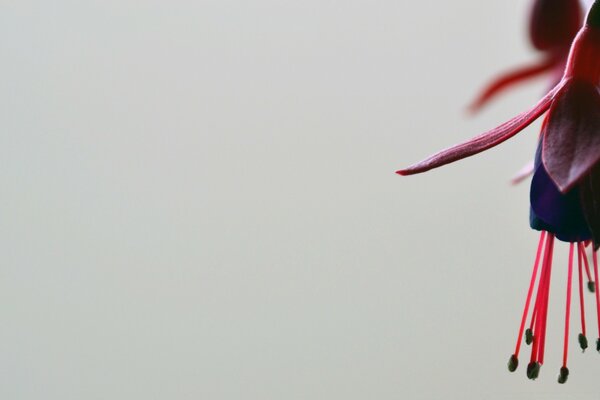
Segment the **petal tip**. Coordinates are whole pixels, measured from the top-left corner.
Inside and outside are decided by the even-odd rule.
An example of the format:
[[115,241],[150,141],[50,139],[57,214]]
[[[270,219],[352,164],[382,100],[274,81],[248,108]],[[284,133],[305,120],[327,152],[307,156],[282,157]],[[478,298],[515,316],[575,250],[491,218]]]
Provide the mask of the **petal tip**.
[[[579,181],[574,181],[565,183],[557,182],[559,181],[554,181],[554,182],[557,186],[557,187],[561,194],[565,194],[571,191],[576,185]],[[550,178],[554,180],[552,177]]]
[[465,109],[465,113],[467,117],[473,117],[479,113],[483,107],[485,103],[483,103],[478,99],[468,105]]

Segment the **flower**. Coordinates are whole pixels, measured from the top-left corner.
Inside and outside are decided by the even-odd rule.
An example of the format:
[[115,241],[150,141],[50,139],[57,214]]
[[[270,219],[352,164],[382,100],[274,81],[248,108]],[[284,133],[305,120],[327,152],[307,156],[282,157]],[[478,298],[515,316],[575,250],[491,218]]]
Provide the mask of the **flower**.
[[[397,171],[401,175],[417,174],[473,155],[495,146],[514,136],[546,112],[536,154],[530,194],[530,227],[541,232],[531,279],[522,316],[516,347],[508,362],[509,371],[515,371],[519,363],[518,357],[523,336],[532,349],[526,375],[531,379],[536,379],[544,359],[549,290],[555,239],[569,243],[569,253],[563,360],[558,382],[565,383],[569,373],[567,366],[571,294],[575,253],[577,260],[581,320],[580,347],[585,350],[587,343],[584,309],[583,272],[584,266],[590,290],[594,289],[599,280],[597,251],[600,246],[600,0],[596,0],[588,13],[584,27],[579,31],[570,49],[566,68],[560,81],[531,109],[498,126],[466,142],[453,146],[407,168]],[[600,351],[600,290],[593,290],[595,294],[598,328],[597,350]],[[528,330],[525,329],[536,280],[538,284]],[[592,244],[593,279],[585,248]]]
[[538,76],[545,73],[551,73],[553,86],[560,80],[569,51],[569,47],[581,25],[582,10],[578,0],[535,0],[530,13],[529,24],[529,35],[530,41],[534,48],[543,53],[542,58],[533,64],[521,67],[505,72],[490,82],[469,106],[470,112],[477,112],[493,98],[502,91],[513,85]]

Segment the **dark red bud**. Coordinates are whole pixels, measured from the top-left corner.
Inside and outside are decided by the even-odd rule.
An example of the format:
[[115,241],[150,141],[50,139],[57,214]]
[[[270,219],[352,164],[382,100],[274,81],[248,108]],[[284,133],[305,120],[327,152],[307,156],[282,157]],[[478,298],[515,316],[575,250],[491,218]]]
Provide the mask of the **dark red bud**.
[[582,11],[578,0],[535,0],[534,4],[531,11],[529,28],[530,38],[533,46],[539,50],[545,51],[555,48],[568,46],[571,42],[582,25]]

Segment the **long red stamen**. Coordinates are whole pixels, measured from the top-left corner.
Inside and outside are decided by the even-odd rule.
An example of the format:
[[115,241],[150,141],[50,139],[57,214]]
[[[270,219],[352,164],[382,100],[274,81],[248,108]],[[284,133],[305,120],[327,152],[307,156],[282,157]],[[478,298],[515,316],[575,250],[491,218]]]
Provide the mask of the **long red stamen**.
[[547,275],[545,279],[544,286],[544,294],[543,299],[544,299],[541,311],[543,314],[540,319],[542,320],[539,350],[538,351],[538,356],[539,362],[542,366],[544,363],[545,345],[547,322],[547,315],[549,299],[550,289],[550,284],[552,268],[552,260],[554,241],[554,235],[550,234],[548,241],[547,262],[546,266],[547,270]]
[[537,306],[538,300],[536,295],[536,301],[534,305],[534,309],[532,314],[530,324],[528,329],[532,331],[535,325],[535,323],[537,315]]
[[579,294],[580,308],[581,328],[581,332],[579,336],[579,344],[583,351],[588,347],[587,339],[586,334],[585,311],[585,306],[583,284],[582,259],[585,251],[583,243],[579,242],[577,245],[578,251],[578,282]]
[[539,370],[544,361],[545,334],[546,328],[546,322],[550,280],[551,274],[552,257],[554,238],[553,234],[547,233],[543,259],[542,264],[542,268],[536,296],[535,309],[535,319],[531,358],[527,370],[527,376],[531,379],[536,379],[539,373]]
[[[529,327],[525,332],[525,340],[528,345],[532,343],[533,341],[533,330],[536,319],[537,313],[537,307],[535,304],[534,307]],[[536,299],[536,305],[537,303],[537,297]]]
[[523,312],[518,335],[516,347],[514,353],[515,357],[518,357],[523,336],[526,319],[528,313],[532,295],[539,265],[540,258],[541,254],[546,233],[542,230],[539,241],[535,260],[532,274],[527,294],[525,305]]
[[564,339],[563,352],[563,362],[558,381],[561,384],[566,382],[568,375],[567,361],[568,355],[568,343],[569,333],[570,313],[571,299],[572,277],[573,266],[574,244],[573,242],[570,243],[569,252],[568,270],[567,289],[566,306],[565,317]]
[[[597,315],[599,338],[597,342],[597,350],[600,351],[600,290],[595,290],[596,303]],[[594,250],[593,255],[594,277],[596,282],[600,282],[598,280],[598,261],[597,252],[595,251]]]
[[587,277],[588,279],[588,289],[592,292],[596,291],[595,290],[595,285],[591,275],[589,262],[583,245],[582,245],[580,250],[583,258]]
[[542,295],[545,278],[547,274],[547,256],[549,245],[549,234],[546,239],[546,246],[544,250],[544,254],[542,262],[542,266],[541,275],[539,279],[536,296],[533,314],[534,318],[531,319],[533,324],[532,331],[534,332],[530,362],[534,362],[538,360],[538,353],[540,328],[540,318],[541,314],[540,310],[543,299],[543,295]]

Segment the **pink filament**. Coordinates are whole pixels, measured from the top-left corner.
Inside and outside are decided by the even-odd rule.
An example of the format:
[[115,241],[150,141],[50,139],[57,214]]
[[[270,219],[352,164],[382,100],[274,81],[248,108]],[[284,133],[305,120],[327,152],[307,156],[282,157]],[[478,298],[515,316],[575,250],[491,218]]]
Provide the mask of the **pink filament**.
[[549,295],[549,289],[551,270],[553,243],[554,236],[548,232],[546,239],[546,243],[544,251],[544,257],[542,263],[542,269],[536,297],[534,315],[535,313],[534,336],[531,357],[531,362],[538,362],[543,365],[545,341],[545,337],[547,310],[547,303]]
[[[600,336],[600,288],[597,287],[595,291],[596,302],[597,316],[598,326],[599,338]],[[595,250],[593,253],[593,257],[594,275],[596,283],[598,283],[598,262],[597,253]]]
[[[516,347],[514,355],[518,357],[523,336],[526,319],[529,309],[531,299],[539,265],[540,258],[546,233],[545,231],[542,231],[540,237],[532,274],[527,294],[525,305],[523,312],[518,335]],[[533,315],[532,320],[533,322]]]
[[582,242],[578,242],[578,272],[579,290],[580,308],[581,326],[583,335],[586,336],[585,313],[585,307],[583,285],[582,258],[585,253],[584,247]]
[[536,299],[536,304],[534,305],[534,309],[531,318],[529,329],[533,331],[537,315],[537,296]]
[[581,247],[581,254],[584,261],[585,269],[586,269],[586,273],[588,280],[588,281],[592,282],[593,281],[591,275],[589,263],[586,253],[585,253],[583,245]]
[[545,345],[547,322],[547,315],[549,298],[550,290],[550,283],[552,267],[552,260],[554,241],[554,236],[550,233],[548,241],[547,262],[546,266],[547,270],[547,276],[544,283],[544,300],[542,308],[543,316],[540,344],[539,355],[539,360],[540,364],[544,364]]
[[563,367],[566,367],[567,363],[568,351],[569,323],[570,319],[571,293],[572,281],[573,261],[574,245],[573,241],[570,244],[569,255],[568,270],[567,291],[566,305],[565,320],[564,344],[563,351]]

